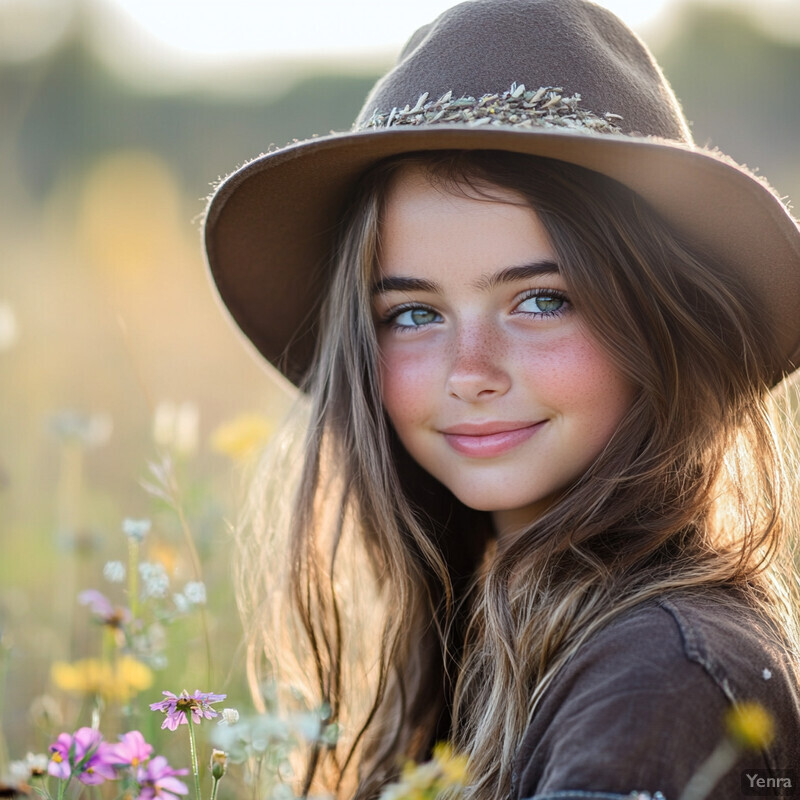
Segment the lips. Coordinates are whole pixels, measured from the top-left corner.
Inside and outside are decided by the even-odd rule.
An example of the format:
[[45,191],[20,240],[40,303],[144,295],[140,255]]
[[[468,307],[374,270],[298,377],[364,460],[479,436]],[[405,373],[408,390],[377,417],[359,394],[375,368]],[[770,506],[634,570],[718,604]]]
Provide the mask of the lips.
[[524,422],[494,422],[479,424],[467,423],[442,430],[445,440],[457,452],[468,457],[485,458],[500,455],[527,441],[545,424],[546,420],[534,423]]

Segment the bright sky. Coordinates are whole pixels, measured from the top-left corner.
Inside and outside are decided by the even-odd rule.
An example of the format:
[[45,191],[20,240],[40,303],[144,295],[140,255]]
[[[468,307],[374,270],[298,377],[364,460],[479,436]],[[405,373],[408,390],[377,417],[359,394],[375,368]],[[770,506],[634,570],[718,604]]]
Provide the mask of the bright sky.
[[[458,0],[287,0],[226,0],[216,3],[193,0],[103,0],[120,8],[151,34],[163,42],[190,52],[220,55],[254,53],[268,53],[274,55],[294,55],[300,53],[318,55],[345,54],[357,52],[395,51],[416,28],[429,21]],[[637,30],[655,18],[671,0],[600,0],[601,5],[608,7]]]
[[[117,73],[161,91],[179,85],[238,87],[247,92],[247,79],[255,80],[251,88],[262,94],[280,90],[281,70],[272,68],[273,84],[265,85],[262,72],[255,74],[251,67],[254,57],[279,63],[315,58],[324,62],[336,57],[352,65],[387,66],[410,33],[459,0],[0,0],[0,59],[29,59],[45,52],[67,33],[76,19],[86,23],[95,49]],[[619,15],[650,43],[668,27],[668,10],[681,0],[595,0]],[[758,18],[774,30],[800,30],[800,0],[702,0],[758,9]],[[791,16],[795,25],[785,24]]]

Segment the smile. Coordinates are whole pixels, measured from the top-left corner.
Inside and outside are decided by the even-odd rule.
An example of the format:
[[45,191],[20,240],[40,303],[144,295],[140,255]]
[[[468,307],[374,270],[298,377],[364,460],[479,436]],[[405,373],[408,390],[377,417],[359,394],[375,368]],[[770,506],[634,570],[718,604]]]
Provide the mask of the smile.
[[478,458],[486,458],[500,455],[512,449],[530,438],[545,424],[546,420],[531,424],[521,424],[517,427],[508,427],[509,423],[491,423],[483,425],[469,425],[457,426],[442,431],[445,439],[452,449],[463,455]]

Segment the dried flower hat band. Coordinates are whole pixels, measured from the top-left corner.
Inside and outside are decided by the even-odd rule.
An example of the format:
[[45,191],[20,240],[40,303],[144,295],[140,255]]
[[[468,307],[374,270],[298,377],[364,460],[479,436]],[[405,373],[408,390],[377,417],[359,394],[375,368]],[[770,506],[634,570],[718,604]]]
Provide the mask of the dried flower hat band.
[[415,126],[442,123],[465,124],[474,127],[492,125],[524,128],[539,127],[558,127],[587,132],[620,134],[623,130],[615,123],[623,116],[609,112],[601,116],[580,107],[581,95],[564,96],[564,88],[547,86],[527,91],[525,85],[513,83],[510,89],[499,94],[486,94],[478,98],[466,96],[453,99],[451,89],[437,100],[428,100],[428,93],[422,93],[414,107],[393,108],[388,112],[375,110],[369,118],[357,124],[355,130],[377,129],[405,125]]

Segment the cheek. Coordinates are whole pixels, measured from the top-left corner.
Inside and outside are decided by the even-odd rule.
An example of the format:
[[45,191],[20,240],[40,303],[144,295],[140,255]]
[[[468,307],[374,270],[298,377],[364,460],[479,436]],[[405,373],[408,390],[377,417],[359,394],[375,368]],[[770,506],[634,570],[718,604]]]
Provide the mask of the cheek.
[[390,348],[382,352],[380,374],[382,399],[385,410],[399,433],[405,423],[424,419],[431,400],[435,381],[434,365],[418,354],[406,353],[402,354]]
[[543,353],[539,366],[543,368],[546,379],[539,375],[536,380],[549,401],[558,409],[575,414],[587,428],[587,435],[594,440],[607,440],[629,408],[635,395],[635,387],[620,374],[616,366],[590,336],[576,330],[572,335]]

